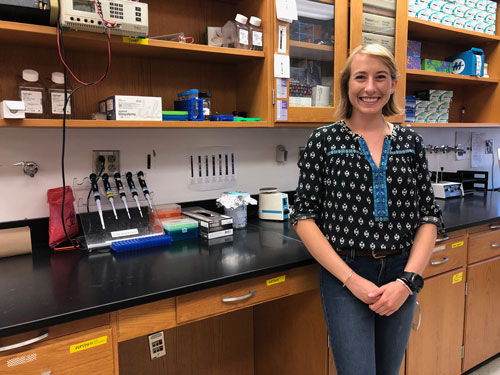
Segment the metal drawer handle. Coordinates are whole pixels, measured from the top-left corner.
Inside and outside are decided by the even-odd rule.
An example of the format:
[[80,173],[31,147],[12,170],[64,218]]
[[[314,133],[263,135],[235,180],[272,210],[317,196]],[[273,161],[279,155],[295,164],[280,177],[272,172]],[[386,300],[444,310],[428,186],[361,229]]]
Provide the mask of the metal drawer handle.
[[500,248],[500,243],[492,243],[489,245],[493,248]]
[[255,296],[257,291],[255,290],[251,290],[250,292],[244,295],[239,296],[235,297],[223,297],[222,300],[223,303],[227,303],[239,301],[247,299],[252,297]]
[[489,228],[493,230],[496,229],[500,229],[500,225],[490,225]]
[[19,343],[13,344],[8,346],[0,347],[0,352],[8,351],[14,349],[15,349],[29,345],[40,341],[48,337],[49,333],[47,332],[37,337]]
[[413,324],[412,323],[412,328],[417,331],[418,330],[419,330],[421,323],[421,308],[419,303],[417,300],[416,305],[416,306],[418,313],[418,322]]
[[445,263],[449,261],[449,258],[448,257],[444,257],[441,261],[431,261],[431,265],[434,266],[440,265]]
[[446,236],[442,238],[437,238],[435,242],[438,243],[445,241],[449,239],[449,236]]

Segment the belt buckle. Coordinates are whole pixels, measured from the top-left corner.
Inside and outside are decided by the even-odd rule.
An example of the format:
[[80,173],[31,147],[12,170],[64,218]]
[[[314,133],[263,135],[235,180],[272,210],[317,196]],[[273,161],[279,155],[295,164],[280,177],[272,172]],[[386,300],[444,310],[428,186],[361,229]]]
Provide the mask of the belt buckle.
[[381,259],[386,258],[387,255],[383,255],[377,256],[375,252],[375,250],[372,250],[371,254],[374,259]]

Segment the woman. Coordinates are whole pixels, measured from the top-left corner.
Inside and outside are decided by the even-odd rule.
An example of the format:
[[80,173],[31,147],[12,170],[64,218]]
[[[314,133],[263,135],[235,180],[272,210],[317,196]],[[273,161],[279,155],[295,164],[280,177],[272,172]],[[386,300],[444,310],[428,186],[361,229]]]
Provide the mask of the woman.
[[422,138],[412,130],[386,122],[383,117],[400,113],[393,96],[399,75],[391,52],[381,46],[373,44],[357,47],[349,57],[341,74],[341,90],[338,114],[342,120],[314,131],[308,141],[305,152],[299,162],[300,174],[292,216],[295,229],[309,251],[320,264],[320,291],[333,355],[339,375],[398,375],[410,333],[417,294],[423,286],[422,274],[430,258],[437,234],[437,228],[442,229],[441,212],[434,199]]

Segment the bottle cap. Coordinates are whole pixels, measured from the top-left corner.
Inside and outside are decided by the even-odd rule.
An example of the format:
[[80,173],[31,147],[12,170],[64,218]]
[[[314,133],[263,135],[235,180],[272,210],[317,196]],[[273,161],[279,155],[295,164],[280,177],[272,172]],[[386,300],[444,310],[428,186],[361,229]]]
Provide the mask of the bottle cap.
[[260,18],[253,16],[252,15],[249,21],[249,23],[257,27],[260,27],[262,20]]
[[236,21],[240,23],[245,24],[247,23],[248,19],[246,16],[239,14],[237,14],[235,18]]
[[64,84],[64,74],[61,72],[53,72],[51,78],[52,82],[58,84]]
[[37,82],[39,78],[39,75],[37,71],[30,69],[24,69],[22,72],[22,76],[23,80],[30,82]]

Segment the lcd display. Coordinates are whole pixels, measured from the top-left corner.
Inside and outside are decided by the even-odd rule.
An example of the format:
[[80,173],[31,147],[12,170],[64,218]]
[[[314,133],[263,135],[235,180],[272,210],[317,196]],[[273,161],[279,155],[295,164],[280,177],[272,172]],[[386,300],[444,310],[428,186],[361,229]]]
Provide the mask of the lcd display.
[[95,13],[95,5],[94,1],[84,0],[73,0],[73,9],[75,10],[93,13]]

